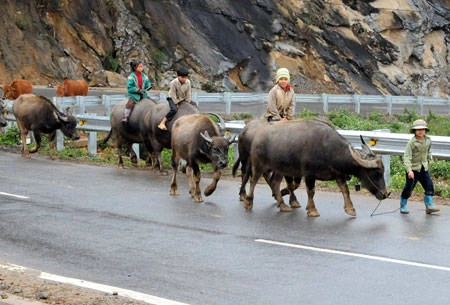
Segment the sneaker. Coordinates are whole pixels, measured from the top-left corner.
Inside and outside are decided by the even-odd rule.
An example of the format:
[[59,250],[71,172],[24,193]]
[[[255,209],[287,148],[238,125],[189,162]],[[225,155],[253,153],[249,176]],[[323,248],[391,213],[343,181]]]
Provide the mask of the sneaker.
[[161,124],[158,125],[158,127],[159,129],[167,131],[167,129],[166,125],[161,123]]

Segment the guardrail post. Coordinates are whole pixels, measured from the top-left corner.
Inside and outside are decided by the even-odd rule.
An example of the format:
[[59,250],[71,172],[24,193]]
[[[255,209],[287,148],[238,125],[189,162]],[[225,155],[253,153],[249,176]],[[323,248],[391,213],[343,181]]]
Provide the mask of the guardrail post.
[[225,113],[226,115],[230,115],[231,113],[231,93],[229,92],[224,92],[223,94],[223,98],[226,105]]
[[448,115],[450,115],[450,98],[449,96],[447,100],[448,108]]
[[390,115],[392,115],[392,96],[390,95],[385,95],[384,97],[386,105],[387,105],[387,113]]
[[[385,184],[387,187],[390,186],[390,180],[391,170],[390,172],[391,156],[389,155],[381,155],[382,162],[384,167],[384,174]],[[388,129],[381,129],[379,130],[373,130],[376,132],[380,132],[388,133],[392,132]]]
[[132,148],[134,151],[137,157],[137,159],[140,159],[140,154],[139,143],[134,143],[133,145],[132,143]]
[[328,95],[324,93],[321,96],[322,101],[323,105],[323,109],[324,113],[328,113]]
[[360,96],[358,95],[353,95],[353,99],[355,104],[355,112],[358,114],[360,114]]
[[76,97],[76,102],[79,108],[79,113],[81,114],[85,113],[86,109],[84,99],[83,101],[83,96],[76,96],[75,99]]
[[60,129],[56,130],[56,140],[55,138],[56,144],[56,150],[59,151],[63,150],[64,148],[64,134],[59,130]]
[[419,107],[419,111],[420,115],[423,115],[424,108],[424,104],[423,106],[424,103],[423,100],[424,102],[424,97],[422,96],[417,96],[417,103]]
[[107,95],[102,95],[102,103],[105,107],[106,116],[110,116],[111,110],[111,96]]
[[97,155],[97,132],[87,132],[88,134],[88,155],[92,157],[98,156]]
[[200,106],[200,101],[198,99],[198,93],[196,92],[192,92],[191,97],[191,101],[192,101],[198,104],[197,105],[199,108]]

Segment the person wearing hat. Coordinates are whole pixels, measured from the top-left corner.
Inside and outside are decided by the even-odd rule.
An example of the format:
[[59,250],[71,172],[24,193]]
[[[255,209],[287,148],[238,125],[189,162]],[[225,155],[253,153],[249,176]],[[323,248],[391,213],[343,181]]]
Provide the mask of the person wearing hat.
[[290,85],[290,76],[288,68],[281,68],[276,71],[276,76],[275,80],[276,84],[269,92],[268,99],[268,103],[267,110],[264,116],[269,122],[274,121],[283,121],[290,120],[294,118],[295,103],[294,102],[294,92]]
[[414,135],[407,145],[404,153],[403,160],[406,171],[406,182],[400,197],[400,212],[403,214],[408,214],[407,201],[416,185],[419,181],[425,191],[424,201],[426,209],[426,213],[429,214],[441,211],[433,205],[434,186],[428,170],[428,168],[432,160],[431,147],[432,142],[429,136],[425,135],[429,130],[426,121],[419,119],[414,121],[410,131]]
[[130,66],[132,71],[127,80],[127,88],[129,99],[125,107],[122,119],[122,123],[127,123],[132,110],[135,104],[139,102],[141,99],[148,98],[147,90],[151,89],[151,84],[150,80],[147,75],[143,72],[144,68],[142,61],[138,60],[134,60],[130,62]]
[[187,69],[183,68],[179,68],[177,71],[177,77],[170,82],[170,86],[168,94],[167,100],[169,104],[170,110],[162,120],[158,126],[159,129],[163,130],[167,130],[166,123],[174,117],[177,112],[179,103],[184,102],[191,103],[191,84],[188,78],[189,73]]

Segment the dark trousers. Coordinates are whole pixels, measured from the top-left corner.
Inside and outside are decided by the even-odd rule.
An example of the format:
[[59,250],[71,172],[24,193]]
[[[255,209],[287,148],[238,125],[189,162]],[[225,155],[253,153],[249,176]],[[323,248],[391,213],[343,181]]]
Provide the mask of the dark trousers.
[[167,98],[167,100],[169,104],[170,109],[168,113],[166,115],[167,120],[169,121],[174,117],[177,112],[178,108],[176,104],[175,104],[171,98]]
[[425,191],[425,195],[428,196],[433,196],[434,194],[434,186],[430,176],[429,172],[425,170],[423,166],[422,167],[419,173],[419,171],[413,171],[414,173],[414,179],[412,179],[408,178],[408,174],[406,172],[406,182],[401,195],[403,198],[408,199],[411,195],[413,190],[419,181]]
[[135,104],[134,100],[133,98],[129,98],[128,102],[126,103],[125,108],[128,109],[132,110],[134,108]]

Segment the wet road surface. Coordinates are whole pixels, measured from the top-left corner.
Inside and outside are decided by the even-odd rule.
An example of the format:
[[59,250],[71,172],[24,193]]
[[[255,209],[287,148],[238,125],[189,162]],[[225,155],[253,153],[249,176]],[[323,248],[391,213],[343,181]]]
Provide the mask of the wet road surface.
[[[253,211],[245,211],[238,199],[239,179],[221,179],[216,191],[201,204],[194,203],[190,197],[185,178],[179,175],[179,196],[169,196],[170,175],[164,176],[147,169],[119,169],[115,167],[79,164],[73,162],[51,161],[48,157],[33,155],[31,160],[25,160],[18,154],[0,152],[0,260],[52,273],[129,289],[189,304],[448,304],[450,297],[448,286],[450,279],[450,208],[442,205],[439,215],[425,215],[423,203],[411,202],[409,215],[401,215],[398,211],[371,217],[371,213],[378,203],[375,197],[353,192],[352,197],[358,216],[354,218],[344,214],[342,197],[339,193],[316,192],[316,206],[321,214],[320,218],[307,218],[305,210],[306,194],[303,186],[297,193],[303,207],[290,213],[279,213],[266,185],[257,185]],[[398,208],[397,200],[387,199],[376,212],[388,212]],[[200,184],[203,190],[211,180],[205,177]]]

